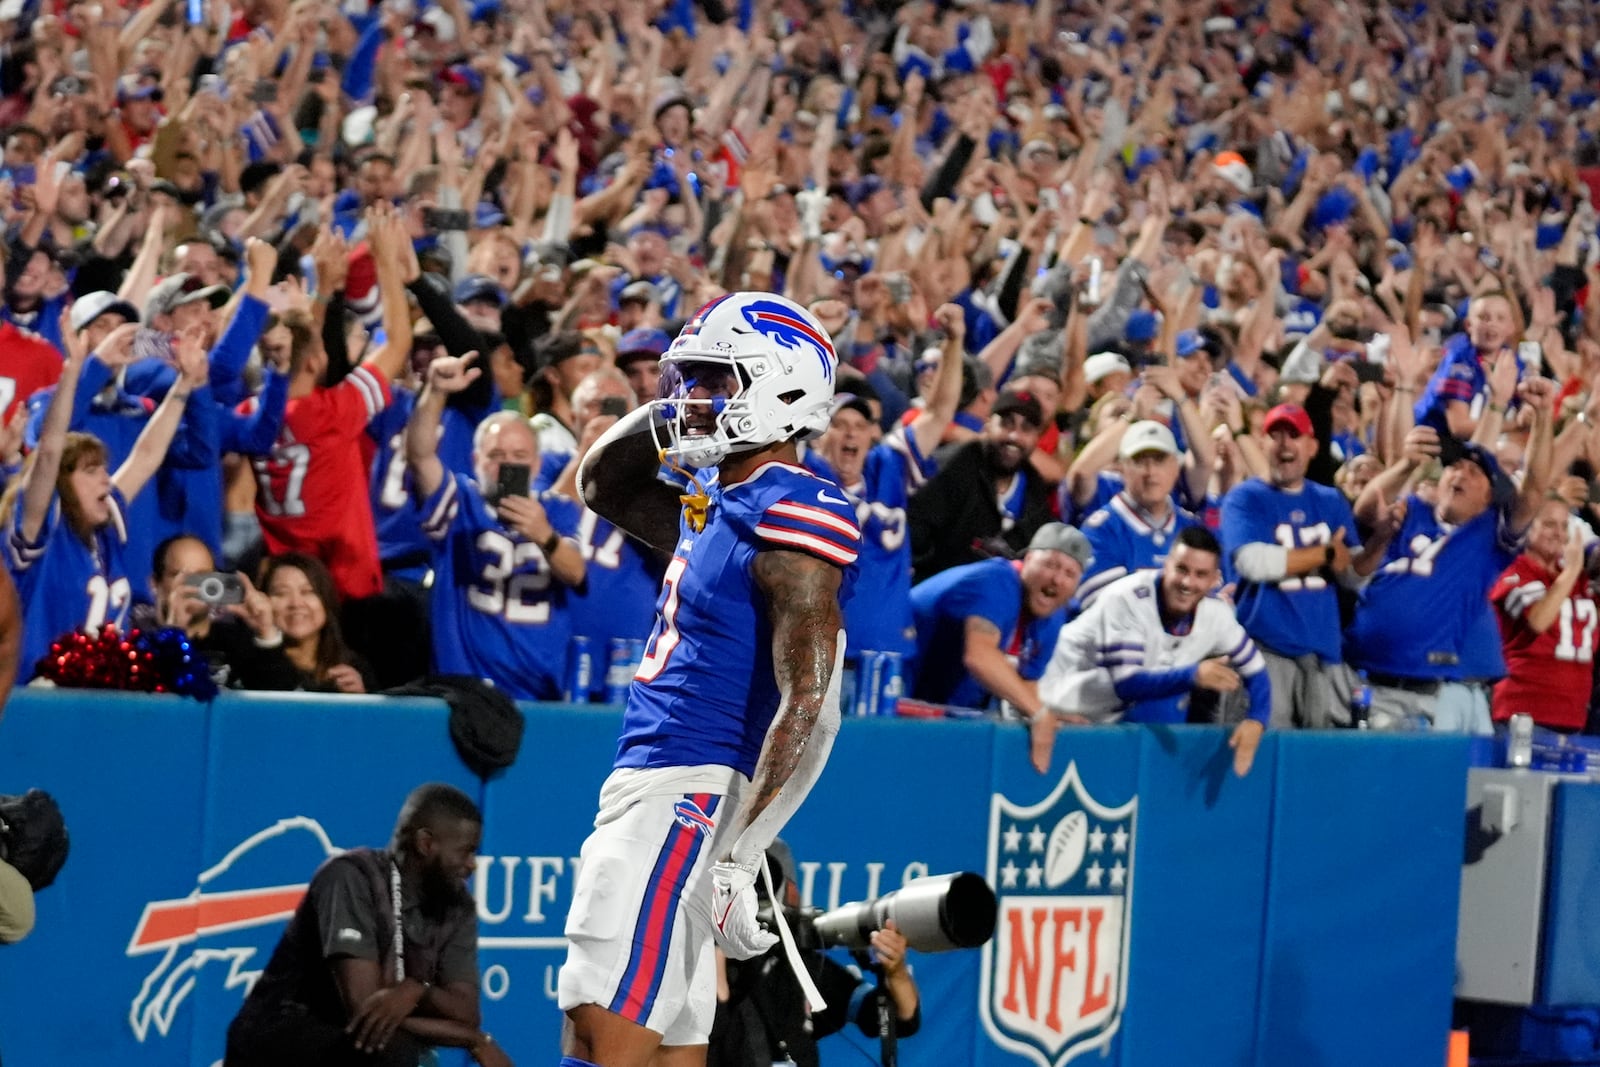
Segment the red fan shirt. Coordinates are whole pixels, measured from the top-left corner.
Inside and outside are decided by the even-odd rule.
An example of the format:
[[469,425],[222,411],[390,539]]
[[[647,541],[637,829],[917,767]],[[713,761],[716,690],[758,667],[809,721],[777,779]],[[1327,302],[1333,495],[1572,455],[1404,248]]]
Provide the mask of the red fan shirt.
[[253,459],[257,480],[257,515],[270,553],[299,552],[317,557],[328,566],[340,595],[351,600],[381,593],[382,576],[362,446],[368,421],[391,402],[390,382],[366,366],[359,366],[339,384],[288,401],[283,427],[270,455]]
[[1589,580],[1582,578],[1562,604],[1555,621],[1539,634],[1528,625],[1527,614],[1545,595],[1557,575],[1526,553],[1518,556],[1494,584],[1490,595],[1500,626],[1508,675],[1493,688],[1492,716],[1499,722],[1518,712],[1530,713],[1541,726],[1571,731],[1584,728],[1592,684],[1594,655],[1600,628],[1600,615]]

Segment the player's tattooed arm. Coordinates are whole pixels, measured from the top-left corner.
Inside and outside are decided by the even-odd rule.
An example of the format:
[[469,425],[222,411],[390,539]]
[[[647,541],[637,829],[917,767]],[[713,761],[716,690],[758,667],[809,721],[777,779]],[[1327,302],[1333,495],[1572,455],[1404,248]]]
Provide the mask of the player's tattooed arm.
[[589,508],[630,535],[669,555],[677,544],[682,504],[677,491],[657,479],[660,468],[657,446],[650,430],[651,412],[643,406],[625,416],[603,434],[583,457],[578,474],[578,487],[582,500]]
[[757,554],[751,572],[767,603],[768,616],[773,630],[773,664],[781,701],[756,767],[751,794],[741,806],[735,837],[754,826],[753,845],[763,850],[816,781],[838,728],[836,671],[843,624],[838,600],[843,573],[833,565],[801,552],[773,549]]

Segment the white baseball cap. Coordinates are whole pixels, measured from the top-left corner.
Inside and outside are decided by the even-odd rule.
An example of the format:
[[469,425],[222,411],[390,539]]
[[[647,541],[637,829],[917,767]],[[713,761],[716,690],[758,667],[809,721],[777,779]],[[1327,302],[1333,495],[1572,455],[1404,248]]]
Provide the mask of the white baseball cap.
[[1090,384],[1095,384],[1113,373],[1122,372],[1132,375],[1132,367],[1120,353],[1105,351],[1089,356],[1084,363],[1084,373],[1086,381]]
[[1119,459],[1130,459],[1146,452],[1159,452],[1169,455],[1177,455],[1178,450],[1174,436],[1167,426],[1152,420],[1142,420],[1129,426],[1121,440],[1119,451]]

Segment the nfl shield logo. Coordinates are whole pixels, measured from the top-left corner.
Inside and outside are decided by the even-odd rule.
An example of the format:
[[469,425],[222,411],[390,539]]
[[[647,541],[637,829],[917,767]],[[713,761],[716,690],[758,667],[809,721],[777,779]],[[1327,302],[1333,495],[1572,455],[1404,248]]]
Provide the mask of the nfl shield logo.
[[1100,804],[1085,791],[1073,762],[1053,792],[1039,804],[1021,808],[999,794],[992,795],[987,876],[999,899],[996,935],[985,945],[980,1004],[984,1028],[995,1043],[1044,1067],[1063,1067],[1085,1051],[1107,1048],[1119,1026],[1125,1004],[1137,797],[1114,809]]

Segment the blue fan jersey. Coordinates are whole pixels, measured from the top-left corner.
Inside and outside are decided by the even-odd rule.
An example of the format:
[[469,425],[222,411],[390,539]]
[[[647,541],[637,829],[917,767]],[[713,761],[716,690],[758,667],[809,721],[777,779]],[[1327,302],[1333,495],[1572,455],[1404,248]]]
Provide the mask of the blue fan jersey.
[[[540,546],[501,525],[471,477],[450,473],[436,492],[421,503],[423,531],[433,543],[435,579],[430,604],[435,666],[440,672],[467,674],[490,679],[513,699],[550,700],[561,696],[571,629],[567,587],[555,580]],[[539,499],[553,528],[568,537],[577,531],[579,505],[565,498],[544,493]]]
[[1021,625],[1024,596],[1019,563],[1004,559],[991,559],[954,567],[934,575],[914,587],[910,596],[917,630],[917,653],[912,694],[919,699],[967,707],[984,707],[991,697],[964,667],[965,631],[968,618],[983,617],[1001,631],[1000,650],[1010,657],[1022,678],[1033,680],[1042,676],[1066,617],[1065,609]]
[[804,552],[845,570],[840,600],[849,602],[861,543],[854,509],[838,486],[794,465],[770,461],[737,485],[710,487],[711,506],[704,529],[697,534],[685,520],[657,602],[657,619],[629,694],[615,766],[625,768],[725,765],[752,777],[765,736],[781,701],[772,660],[772,631],[766,601],[752,574],[753,560],[764,550]]
[[[431,542],[421,528],[421,518],[412,499],[412,480],[406,458],[404,442],[405,428],[416,406],[416,394],[404,386],[393,384],[390,404],[370,420],[367,433],[376,446],[370,469],[369,488],[380,557],[385,569],[410,580],[422,580],[431,557]],[[471,476],[472,439],[476,428],[471,417],[447,405],[441,417],[442,432],[437,455],[448,472]]]
[[582,508],[575,537],[586,561],[586,580],[580,588],[569,591],[568,600],[573,635],[587,637],[596,660],[591,696],[599,694],[605,687],[604,659],[612,638],[645,639],[651,634],[656,618],[655,602],[662,585],[665,563],[651,550],[628,537],[623,531],[587,508]]
[[[1414,421],[1419,425],[1430,425],[1442,433],[1448,431],[1447,413],[1449,402],[1458,401],[1468,404],[1474,420],[1481,415],[1481,409],[1488,396],[1488,380],[1486,368],[1465,332],[1451,337],[1445,344],[1440,363],[1414,407]],[[1530,370],[1518,356],[1518,376],[1519,382]]]
[[1256,478],[1237,486],[1222,499],[1221,538],[1224,548],[1224,564],[1229,580],[1238,580],[1235,614],[1247,633],[1266,649],[1288,658],[1312,653],[1328,664],[1341,661],[1341,630],[1337,591],[1322,575],[1314,573],[1270,583],[1256,583],[1237,579],[1233,564],[1234,555],[1247,544],[1264,543],[1292,549],[1329,544],[1335,531],[1344,528],[1346,543],[1353,547],[1356,527],[1350,504],[1337,489],[1308,481],[1296,492],[1284,490]]
[[1509,530],[1507,512],[1492,507],[1462,525],[1448,528],[1437,521],[1432,509],[1417,496],[1410,497],[1404,526],[1391,542],[1384,565],[1364,589],[1345,643],[1346,658],[1357,668],[1398,677],[1442,680],[1495,677],[1496,664],[1483,662],[1484,615],[1492,611],[1487,596],[1496,579],[1521,550],[1522,536]]
[[[859,573],[850,602],[846,606],[845,623],[852,660],[862,651],[893,651],[909,657],[915,652],[916,633],[909,600],[911,585],[911,549],[908,536],[907,507],[909,496],[933,473],[932,464],[919,454],[912,436],[899,427],[868,452],[860,484],[844,491],[853,506],[862,537]],[[804,459],[806,466],[823,478],[838,480],[826,460],[813,449]]]
[[1171,508],[1165,522],[1157,525],[1124,493],[1119,493],[1105,506],[1084,520],[1082,529],[1092,548],[1093,558],[1078,589],[1077,598],[1080,606],[1086,608],[1101,589],[1120,578],[1140,570],[1160,568],[1178,533],[1184,528],[1201,524],[1194,515],[1176,506]]
[[53,500],[47,517],[31,544],[22,537],[20,502],[7,535],[6,553],[23,609],[23,634],[18,676],[19,684],[33,677],[35,665],[57,637],[74,630],[96,632],[107,623],[123,628],[133,595],[126,565],[127,501],[113,486],[110,497],[111,521],[94,532],[91,544],[80,539],[63,518],[59,497]]

